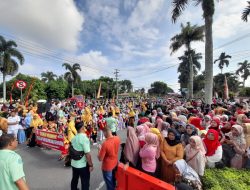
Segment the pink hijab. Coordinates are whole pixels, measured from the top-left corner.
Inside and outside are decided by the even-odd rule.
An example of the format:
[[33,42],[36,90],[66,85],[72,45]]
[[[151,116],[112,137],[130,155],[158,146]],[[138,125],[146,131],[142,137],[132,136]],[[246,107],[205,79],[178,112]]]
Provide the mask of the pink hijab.
[[158,118],[155,123],[156,123],[156,125],[160,132],[162,130],[162,126],[163,120],[160,118]]
[[145,126],[144,125],[140,125],[136,127],[138,139],[141,141],[145,141],[145,133],[146,135]]
[[195,141],[196,147],[194,148],[191,147],[189,143],[185,148],[186,156],[187,160],[188,160],[194,156],[196,156],[194,155],[198,152],[202,152],[200,153],[205,156],[206,152],[206,151],[203,144],[202,139],[198,136],[191,136],[190,139],[193,139]]
[[127,137],[125,146],[124,150],[124,154],[128,161],[129,161],[135,166],[136,166],[138,159],[140,146],[139,148],[139,141],[136,135],[135,131],[133,127],[128,127],[128,137]]
[[150,133],[146,133],[145,137],[145,141],[146,143],[143,148],[148,148],[146,147],[152,146],[156,148],[156,158],[158,159],[160,157],[160,153],[159,140],[158,136],[156,134],[149,132]]

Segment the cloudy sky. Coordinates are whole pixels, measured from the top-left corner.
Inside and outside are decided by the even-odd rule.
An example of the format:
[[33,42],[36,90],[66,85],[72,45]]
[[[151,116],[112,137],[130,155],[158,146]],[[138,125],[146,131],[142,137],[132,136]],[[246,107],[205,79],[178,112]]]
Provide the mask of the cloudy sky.
[[[167,0],[65,0],[6,0],[0,2],[0,35],[16,41],[20,50],[25,55],[25,64],[20,67],[20,72],[39,77],[41,72],[52,71],[59,76],[65,72],[61,65],[65,62],[72,63],[79,63],[82,67],[81,76],[83,80],[105,76],[114,77],[114,69],[119,69],[120,79],[130,79],[133,83],[134,88],[149,88],[151,83],[159,80],[165,82],[177,92],[179,87],[177,70],[178,62],[177,57],[183,54],[184,48],[170,56],[170,38],[180,31],[180,24],[190,21],[192,24],[203,25],[201,6],[195,8],[191,3],[175,25],[171,21],[171,1]],[[216,3],[216,10],[214,18],[214,58],[218,57],[220,53],[224,51],[232,56],[229,67],[223,72],[234,72],[237,68],[237,63],[250,58],[250,22],[246,23],[241,20],[241,12],[247,5],[246,0],[224,0]],[[204,42],[191,44],[196,51],[204,54]],[[219,69],[214,64],[214,74],[220,73]],[[202,69],[204,69],[204,60],[202,60]],[[250,86],[250,80],[246,83]]]

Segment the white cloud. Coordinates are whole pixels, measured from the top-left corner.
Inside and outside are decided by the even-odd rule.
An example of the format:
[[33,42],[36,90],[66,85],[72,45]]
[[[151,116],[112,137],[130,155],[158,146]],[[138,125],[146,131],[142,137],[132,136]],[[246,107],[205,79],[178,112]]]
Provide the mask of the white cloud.
[[84,53],[78,56],[77,55],[77,60],[80,65],[81,65],[82,71],[80,72],[82,77],[82,79],[90,79],[97,78],[103,75],[107,76],[107,75],[112,73],[107,73],[110,68],[108,66],[110,62],[107,57],[102,54],[102,53],[103,52],[90,50],[88,53]]
[[246,23],[244,23],[241,19],[241,13],[242,11],[245,7],[245,2],[243,1],[227,0],[227,2],[222,1],[216,5],[216,13],[215,15],[213,29],[215,38],[219,38],[224,39],[229,38],[236,35],[240,33],[244,34],[245,31],[247,31]]
[[84,21],[83,15],[77,9],[77,8],[72,0],[35,0],[9,0],[7,1],[0,1],[0,24],[2,28],[6,29],[10,32],[14,34],[36,42],[46,47],[62,49],[73,51],[77,49],[79,33],[82,29]]

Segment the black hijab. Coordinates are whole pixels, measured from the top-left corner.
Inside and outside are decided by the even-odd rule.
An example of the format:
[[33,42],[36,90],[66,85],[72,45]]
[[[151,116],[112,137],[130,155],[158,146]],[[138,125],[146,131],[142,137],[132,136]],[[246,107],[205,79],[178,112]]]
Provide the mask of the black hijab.
[[171,140],[167,137],[164,139],[167,141],[168,145],[173,146],[174,146],[180,143],[180,139],[178,137],[178,133],[175,129],[171,128],[169,128],[168,131],[168,133],[173,133],[175,137],[175,140]]

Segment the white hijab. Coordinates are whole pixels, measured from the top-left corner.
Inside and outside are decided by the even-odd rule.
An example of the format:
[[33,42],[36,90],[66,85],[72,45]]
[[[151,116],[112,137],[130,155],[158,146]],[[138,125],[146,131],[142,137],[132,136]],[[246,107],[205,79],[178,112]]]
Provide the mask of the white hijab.
[[174,163],[175,165],[178,169],[183,178],[193,181],[199,181],[200,183],[200,179],[197,173],[188,165],[184,159],[179,159],[181,160],[178,160]]

